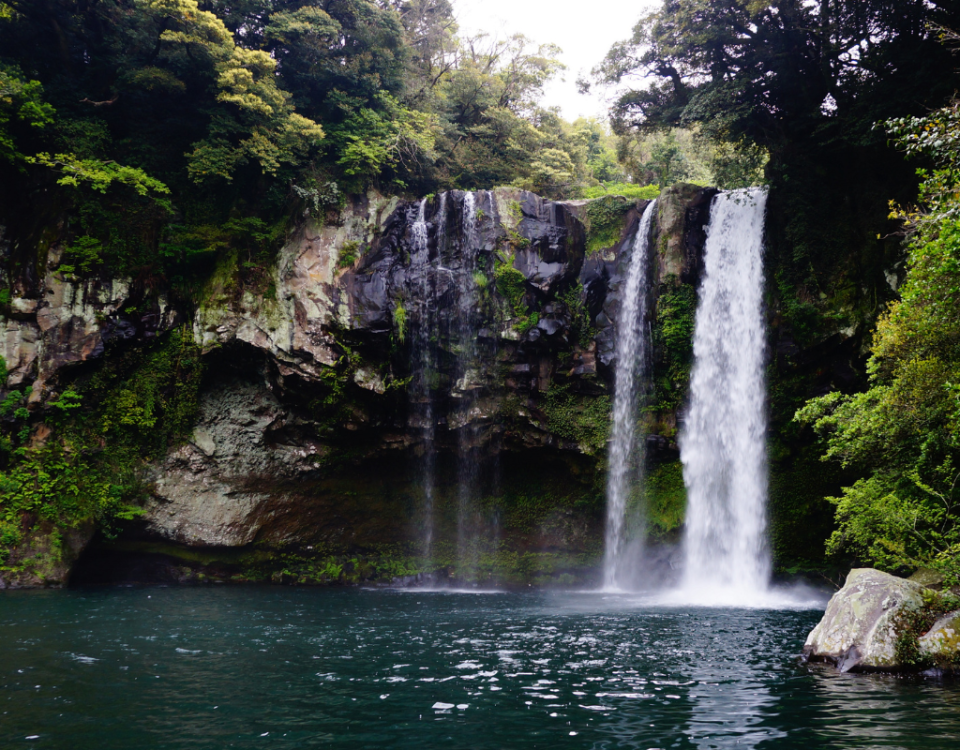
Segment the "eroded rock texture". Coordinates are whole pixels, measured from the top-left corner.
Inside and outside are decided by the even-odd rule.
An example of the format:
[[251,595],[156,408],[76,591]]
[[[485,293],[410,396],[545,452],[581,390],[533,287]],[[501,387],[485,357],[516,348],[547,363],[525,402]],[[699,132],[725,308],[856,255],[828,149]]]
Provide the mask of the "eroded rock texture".
[[803,652],[809,660],[832,662],[842,671],[896,671],[926,667],[954,667],[960,652],[960,639],[957,634],[960,623],[960,612],[951,612],[938,618],[928,630],[924,620],[937,605],[937,598],[921,584],[872,569],[854,569],[848,575],[844,587],[831,598],[823,618],[806,639]]
[[[304,223],[281,249],[269,279],[259,285],[240,284],[236,257],[226,253],[198,299],[172,305],[166,292],[121,279],[76,280],[62,269],[55,244],[33,289],[21,283],[0,328],[0,349],[9,369],[8,388],[30,384],[36,409],[83,375],[84,367],[181,326],[202,350],[207,369],[192,437],[149,468],[150,498],[143,517],[125,529],[121,544],[153,540],[194,548],[247,548],[259,545],[366,549],[422,539],[426,466],[435,487],[437,539],[457,536],[452,510],[466,474],[477,509],[471,522],[479,535],[507,535],[520,553],[535,548],[589,556],[599,550],[602,503],[601,461],[605,448],[614,338],[625,253],[644,207],[622,201],[617,241],[588,255],[589,213],[586,202],[550,202],[528,192],[502,189],[469,194],[455,191],[412,203],[376,195],[356,196],[334,217]],[[680,283],[696,284],[711,190],[685,185],[664,195],[651,294]],[[661,438],[665,455],[672,458],[673,438]],[[493,496],[513,498],[497,506],[483,500]]]

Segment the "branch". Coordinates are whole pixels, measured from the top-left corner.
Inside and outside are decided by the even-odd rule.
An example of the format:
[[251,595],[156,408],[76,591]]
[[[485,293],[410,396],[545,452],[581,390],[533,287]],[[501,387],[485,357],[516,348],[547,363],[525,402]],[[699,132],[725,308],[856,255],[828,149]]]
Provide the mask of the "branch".
[[115,94],[113,98],[109,100],[99,101],[93,101],[86,97],[80,100],[80,103],[84,103],[89,104],[95,107],[108,106],[112,105],[117,102],[119,98],[119,94]]

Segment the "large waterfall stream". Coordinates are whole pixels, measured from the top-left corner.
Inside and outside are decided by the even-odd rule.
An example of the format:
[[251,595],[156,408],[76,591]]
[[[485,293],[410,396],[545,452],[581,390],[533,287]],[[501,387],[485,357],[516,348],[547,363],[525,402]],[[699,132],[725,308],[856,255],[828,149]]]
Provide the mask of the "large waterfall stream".
[[643,466],[643,440],[637,445],[637,412],[640,383],[647,367],[648,343],[646,313],[647,309],[651,226],[657,203],[653,200],[645,209],[632,245],[617,325],[616,357],[617,361],[607,486],[607,510],[604,567],[604,588],[612,590],[625,585],[624,550],[626,539],[626,511],[631,488],[639,478],[636,474]]
[[765,414],[762,236],[767,193],[761,189],[727,192],[716,197],[712,207],[704,259],[704,270],[694,332],[694,365],[691,377],[691,402],[680,436],[681,457],[688,496],[684,553],[685,563],[683,591],[696,601],[741,603],[766,589],[771,568],[765,541],[765,505],[767,492]]
[[[766,192],[760,188],[723,193],[714,198],[709,221],[693,341],[694,353],[689,404],[679,438],[687,503],[680,588],[668,594],[671,600],[704,604],[745,604],[776,599],[768,596],[770,564],[766,541],[765,503],[767,494],[762,247]],[[645,211],[631,250],[617,328],[617,363],[607,486],[607,518],[603,585],[606,590],[624,589],[642,582],[641,589],[658,587],[647,570],[642,555],[631,555],[632,564],[626,561],[627,507],[632,489],[643,485],[643,443],[638,444],[638,394],[649,356],[646,325],[652,218],[656,204],[650,204]],[[644,537],[641,528],[633,536]]]

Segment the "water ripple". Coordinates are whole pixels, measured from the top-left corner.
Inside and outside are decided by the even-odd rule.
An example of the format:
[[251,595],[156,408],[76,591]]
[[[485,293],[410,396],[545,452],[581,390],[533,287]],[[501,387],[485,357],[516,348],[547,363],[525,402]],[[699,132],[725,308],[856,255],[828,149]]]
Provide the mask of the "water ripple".
[[110,748],[307,748],[594,748],[837,748],[955,748],[960,729],[960,687],[925,680],[839,675],[832,669],[804,667],[795,659],[806,633],[819,618],[819,611],[758,609],[705,610],[638,602],[628,597],[545,594],[410,594],[387,591],[334,591],[269,588],[168,589],[1,593],[0,604],[0,745],[99,750]]

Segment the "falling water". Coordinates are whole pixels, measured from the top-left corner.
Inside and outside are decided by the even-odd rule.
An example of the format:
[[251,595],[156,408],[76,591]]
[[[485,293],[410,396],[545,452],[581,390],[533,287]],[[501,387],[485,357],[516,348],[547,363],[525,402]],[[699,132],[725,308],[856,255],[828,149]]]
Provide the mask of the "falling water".
[[478,435],[478,427],[471,417],[475,404],[475,391],[478,379],[476,290],[473,275],[480,246],[479,222],[475,194],[467,191],[464,195],[462,210],[463,241],[460,267],[457,277],[458,304],[456,329],[457,365],[455,390],[461,401],[459,409],[461,423],[458,432],[458,577],[465,579],[475,578],[479,561],[478,539],[477,492],[479,473],[475,452]]
[[[607,513],[604,568],[604,588],[615,589],[623,587],[626,508],[631,486],[632,467],[637,463],[642,467],[643,455],[637,456],[637,413],[639,386],[647,364],[648,341],[646,319],[648,274],[651,224],[656,204],[656,200],[647,206],[642,216],[632,247],[617,325],[615,391],[607,489]],[[642,441],[639,447],[642,454]]]
[[[432,559],[435,525],[436,450],[435,445],[436,422],[434,412],[432,379],[437,368],[431,340],[436,326],[431,285],[429,238],[425,212],[427,199],[420,202],[416,219],[411,228],[413,247],[412,265],[419,273],[418,293],[419,313],[417,317],[416,332],[412,354],[414,378],[410,391],[412,405],[416,414],[422,439],[423,451],[420,461],[420,483],[424,498],[421,535],[424,555],[428,563]],[[446,194],[441,194],[437,225],[443,226],[446,210]]]
[[762,240],[766,193],[761,189],[723,193],[715,198],[711,212],[694,337],[694,363],[691,379],[691,402],[679,440],[688,499],[686,524],[684,590],[696,598],[736,603],[767,588],[770,566],[765,540],[765,501],[767,490],[765,443],[764,327],[762,317]]

